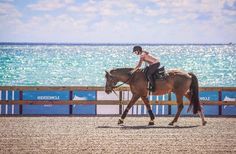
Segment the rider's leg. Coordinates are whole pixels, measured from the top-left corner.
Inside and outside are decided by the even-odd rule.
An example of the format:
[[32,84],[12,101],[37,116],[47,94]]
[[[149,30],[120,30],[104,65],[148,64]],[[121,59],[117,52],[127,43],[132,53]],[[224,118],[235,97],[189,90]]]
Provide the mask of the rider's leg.
[[153,75],[157,70],[160,64],[158,63],[154,64],[149,66],[149,71],[148,69],[147,75],[151,85],[152,86],[151,91],[155,91],[155,77],[154,79]]

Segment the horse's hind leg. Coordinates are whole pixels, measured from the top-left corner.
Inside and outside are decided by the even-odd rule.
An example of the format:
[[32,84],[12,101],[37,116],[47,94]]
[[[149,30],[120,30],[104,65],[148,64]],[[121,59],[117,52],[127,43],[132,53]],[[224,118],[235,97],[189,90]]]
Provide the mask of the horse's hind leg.
[[135,95],[133,95],[129,103],[123,113],[121,117],[121,119],[119,119],[118,124],[123,124],[124,120],[128,113],[128,112],[130,109],[140,97],[141,96]]
[[141,97],[146,107],[149,114],[151,121],[150,119],[149,125],[154,125],[154,120],[155,118],[150,105],[149,101],[147,97],[143,96],[144,97]]
[[[198,113],[202,121],[202,125],[205,126],[207,122],[208,121],[205,121],[204,117],[205,119],[204,114],[202,108],[200,112],[199,110]],[[190,101],[191,101],[191,93],[189,92],[188,91],[185,95],[186,98]]]
[[202,108],[199,112],[198,110],[198,113],[200,117],[202,120],[202,125],[205,126],[207,122],[207,121],[204,120],[204,116]]
[[175,117],[172,122],[169,123],[169,125],[173,125],[176,121],[177,123],[177,121],[184,106],[183,105],[183,96],[181,95],[176,95],[177,101],[177,105],[178,109],[176,114]]

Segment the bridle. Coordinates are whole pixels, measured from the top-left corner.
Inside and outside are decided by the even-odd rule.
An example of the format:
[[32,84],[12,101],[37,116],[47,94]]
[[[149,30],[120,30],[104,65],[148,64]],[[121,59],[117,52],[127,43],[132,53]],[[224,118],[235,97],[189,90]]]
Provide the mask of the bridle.
[[119,87],[129,82],[130,82],[134,75],[133,74],[135,73],[132,73],[130,77],[124,82],[118,85],[113,86],[113,85],[112,83],[112,88],[111,86],[113,92],[118,96],[118,95],[114,90],[114,89]]

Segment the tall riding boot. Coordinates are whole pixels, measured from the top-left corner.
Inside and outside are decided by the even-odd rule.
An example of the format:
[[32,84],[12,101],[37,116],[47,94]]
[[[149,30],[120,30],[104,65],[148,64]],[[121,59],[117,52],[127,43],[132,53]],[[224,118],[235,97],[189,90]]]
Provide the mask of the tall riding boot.
[[155,79],[151,76],[148,77],[150,83],[149,86],[148,90],[152,91],[153,93],[155,90]]
[[150,83],[152,88],[151,89],[152,92],[156,91],[155,90],[155,80],[153,76],[151,76],[151,78]]

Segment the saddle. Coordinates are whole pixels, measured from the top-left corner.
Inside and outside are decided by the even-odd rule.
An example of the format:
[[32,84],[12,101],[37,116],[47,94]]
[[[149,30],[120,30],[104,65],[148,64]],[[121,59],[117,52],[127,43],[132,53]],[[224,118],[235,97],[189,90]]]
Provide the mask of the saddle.
[[[167,75],[165,71],[165,70],[164,66],[162,66],[158,68],[152,75],[155,80],[165,80]],[[149,81],[147,73],[149,68],[150,67],[147,67],[143,69],[143,71],[145,75],[146,80]]]

